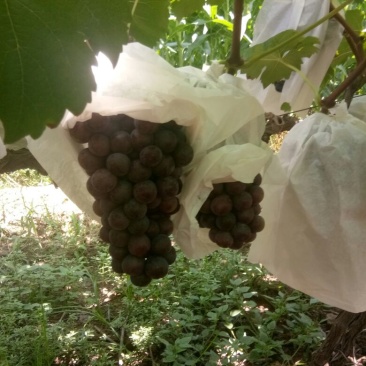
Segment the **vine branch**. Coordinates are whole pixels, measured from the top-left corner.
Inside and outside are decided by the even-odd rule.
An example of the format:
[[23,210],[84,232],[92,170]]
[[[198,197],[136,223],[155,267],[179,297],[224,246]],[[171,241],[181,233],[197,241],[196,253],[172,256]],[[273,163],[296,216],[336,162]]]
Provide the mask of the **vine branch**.
[[242,17],[244,5],[244,0],[235,0],[234,7],[234,16],[233,29],[232,40],[231,51],[230,56],[227,61],[228,67],[228,73],[234,75],[236,70],[242,66],[244,61],[241,57],[240,52],[241,28],[242,21]]

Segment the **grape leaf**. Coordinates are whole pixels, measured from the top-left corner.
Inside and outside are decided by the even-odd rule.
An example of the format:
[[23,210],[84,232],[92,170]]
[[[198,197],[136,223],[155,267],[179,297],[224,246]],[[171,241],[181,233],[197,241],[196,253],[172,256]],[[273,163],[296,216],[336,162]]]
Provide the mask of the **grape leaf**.
[[[248,78],[260,78],[264,88],[276,81],[289,78],[294,69],[300,69],[304,58],[309,57],[318,51],[316,45],[320,41],[315,37],[306,37],[302,36],[292,41],[284,43],[299,32],[293,30],[287,30],[282,32],[262,43],[246,49],[244,53],[244,64],[243,71],[247,74]],[[282,44],[285,44],[279,48],[277,47]]]
[[154,46],[161,36],[163,37],[168,28],[169,16],[169,0],[134,0],[134,4],[132,8],[132,22],[130,30],[130,35],[136,40],[148,46]]
[[363,22],[365,18],[365,12],[359,9],[350,9],[345,12],[345,18],[350,27],[357,33],[361,33],[363,30]]
[[190,15],[196,11],[200,11],[205,3],[205,0],[173,0],[173,1],[171,5],[172,13],[179,19]]

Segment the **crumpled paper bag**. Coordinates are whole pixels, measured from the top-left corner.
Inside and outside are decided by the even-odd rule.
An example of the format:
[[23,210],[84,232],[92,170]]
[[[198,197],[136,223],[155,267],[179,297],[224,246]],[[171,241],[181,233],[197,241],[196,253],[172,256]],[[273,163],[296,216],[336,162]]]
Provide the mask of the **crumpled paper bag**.
[[344,105],[334,110],[334,115],[315,114],[305,119],[294,127],[285,138],[279,153],[272,161],[264,176],[262,187],[265,191],[262,215],[266,222],[266,228],[251,246],[248,259],[254,263],[261,263],[282,282],[323,302],[350,312],[359,312],[366,311],[366,275],[364,269],[364,263],[366,256],[366,187],[366,171],[364,164],[366,153],[366,124],[348,113]]
[[[224,75],[217,78],[211,73],[192,68],[175,69],[152,50],[136,42],[124,47],[114,70],[106,58],[101,58],[98,69],[94,69],[98,90],[92,94],[92,101],[79,116],[73,116],[70,112],[66,113],[59,127],[54,130],[48,130],[37,140],[28,139],[30,150],[55,182],[80,209],[95,218],[91,205],[92,198],[84,187],[88,177],[77,164],[77,154],[84,147],[74,143],[68,135],[67,129],[73,127],[77,121],[87,121],[94,112],[105,115],[125,114],[134,118],[160,123],[174,120],[179,124],[185,126],[187,135],[194,150],[194,158],[191,164],[185,168],[185,174],[194,170],[207,153],[224,145],[231,139],[236,143],[250,143],[261,147],[261,137],[265,128],[264,112],[259,102],[244,88],[237,87],[234,76]],[[263,167],[264,158],[256,168],[256,173],[248,173],[252,179]],[[222,158],[227,158],[228,150],[222,150]],[[179,241],[179,245],[185,250],[186,242]],[[267,158],[271,154],[266,150]],[[184,204],[187,200],[182,196]],[[190,198],[196,201],[196,196]],[[191,253],[191,249],[186,250]]]

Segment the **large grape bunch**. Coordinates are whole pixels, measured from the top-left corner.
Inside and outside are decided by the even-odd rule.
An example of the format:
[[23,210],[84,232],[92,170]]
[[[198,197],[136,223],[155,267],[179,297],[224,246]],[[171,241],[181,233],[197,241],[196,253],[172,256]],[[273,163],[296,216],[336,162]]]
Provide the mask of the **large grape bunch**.
[[163,278],[168,272],[169,265],[175,261],[176,251],[169,238],[173,231],[171,216],[179,210],[180,205],[178,197],[182,187],[182,168],[193,160],[193,151],[184,133],[183,128],[173,121],[161,124],[135,119],[123,114],[107,117],[94,113],[89,121],[77,122],[74,128],[70,129],[70,133],[74,140],[87,145],[79,154],[78,159],[80,165],[88,173],[87,190],[95,199],[93,210],[101,218],[102,226],[99,234],[102,240],[108,243],[112,269],[117,273],[130,275],[131,282],[137,286],[146,286],[154,279]]
[[261,211],[260,203],[264,197],[264,191],[260,186],[262,179],[260,173],[254,178],[253,183],[233,182],[214,184],[211,193],[200,209],[196,217],[200,227],[209,229],[209,239],[221,247],[238,250],[247,244],[252,242],[256,237],[256,233],[264,230],[264,219],[259,215]]

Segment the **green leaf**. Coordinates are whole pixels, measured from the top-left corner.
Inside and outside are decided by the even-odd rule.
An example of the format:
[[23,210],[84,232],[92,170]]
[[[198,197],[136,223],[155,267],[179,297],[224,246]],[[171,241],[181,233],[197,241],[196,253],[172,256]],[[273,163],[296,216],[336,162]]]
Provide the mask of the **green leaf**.
[[173,0],[172,4],[171,5],[172,13],[179,19],[186,17],[197,11],[201,10],[204,4],[205,4],[205,0]]
[[365,12],[359,9],[350,9],[345,12],[345,17],[346,21],[350,26],[356,33],[361,33],[363,29],[363,22],[365,18]]
[[95,90],[95,83],[90,67],[95,61],[95,57],[84,41],[84,37],[76,26],[73,17],[75,9],[75,1],[51,2],[39,0],[30,2],[26,0],[0,0],[0,7],[0,78],[0,116],[5,128],[5,141],[9,143],[29,134],[35,138],[39,137],[46,125],[55,126],[59,123],[66,108],[76,114],[81,113],[86,103],[91,100],[91,90]]
[[249,48],[245,52],[245,62],[243,70],[250,79],[260,78],[264,88],[278,80],[288,79],[295,68],[300,69],[304,58],[309,57],[319,50],[316,46],[319,42],[317,38],[308,36],[308,37],[301,36],[291,41],[291,38],[296,36],[298,32],[294,30],[287,30],[282,32],[262,43]]
[[148,46],[154,46],[161,36],[162,37],[167,33],[169,18],[169,0],[134,0],[132,8],[132,22],[130,30],[130,35],[136,40]]

